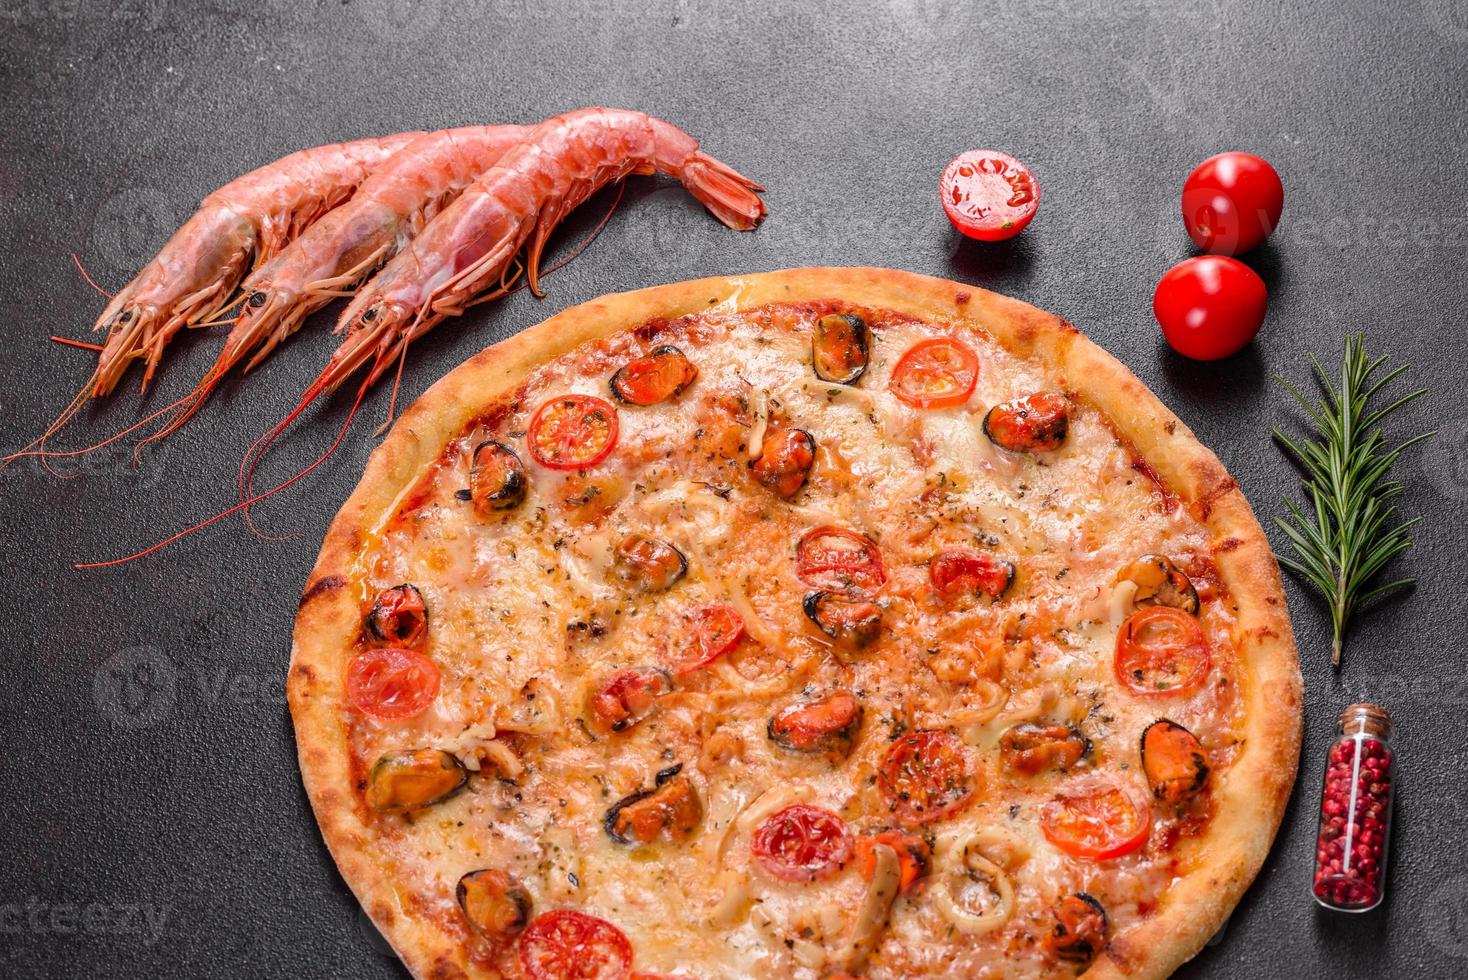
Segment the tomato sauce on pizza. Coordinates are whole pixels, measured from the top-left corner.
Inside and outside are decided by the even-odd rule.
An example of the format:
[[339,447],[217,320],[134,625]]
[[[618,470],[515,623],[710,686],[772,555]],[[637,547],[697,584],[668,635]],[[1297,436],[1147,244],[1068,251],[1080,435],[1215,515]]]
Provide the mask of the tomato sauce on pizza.
[[360,541],[350,589],[362,626],[345,659],[340,721],[355,773],[350,803],[391,871],[405,911],[460,944],[469,973],[509,977],[830,977],[1074,976],[1151,917],[1192,860],[1180,843],[1206,832],[1214,816],[1213,789],[1241,752],[1243,726],[1234,606],[1197,508],[1176,507],[1111,419],[1045,364],[1017,356],[979,326],[828,299],[658,317],[580,345],[539,365],[465,425]]

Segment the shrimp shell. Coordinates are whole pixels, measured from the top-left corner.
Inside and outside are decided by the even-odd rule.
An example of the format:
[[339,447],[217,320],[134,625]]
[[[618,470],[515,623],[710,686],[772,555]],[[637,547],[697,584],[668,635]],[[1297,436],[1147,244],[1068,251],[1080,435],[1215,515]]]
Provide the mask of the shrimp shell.
[[279,343],[297,330],[306,316],[348,291],[419,234],[425,225],[510,149],[526,138],[534,127],[513,125],[463,127],[425,134],[402,149],[360,186],[351,200],[326,215],[269,262],[252,273],[241,287],[249,298],[220,358],[236,364],[256,344],[262,344],[244,370],[251,370]]
[[142,358],[147,362],[142,384],[145,390],[160,362],[164,348],[180,329],[208,320],[223,307],[243,275],[252,254],[257,264],[269,260],[317,219],[347,198],[370,173],[421,134],[413,132],[304,149],[242,176],[211,193],[137,276],[114,297],[93,328],[108,331],[90,387],[95,398],[112,392],[131,360]]
[[466,127],[423,134],[396,153],[365,180],[350,200],[329,212],[270,260],[257,267],[240,286],[246,300],[217,360],[197,386],[195,394],[151,440],[164,437],[182,426],[201,406],[222,376],[250,356],[243,370],[252,371],[275,347],[298,330],[308,315],[351,291],[383,262],[406,246],[425,225],[496,161],[533,131],[529,126],[503,125]]
[[461,314],[469,305],[505,295],[514,257],[525,247],[525,270],[530,288],[538,294],[538,260],[549,236],[561,219],[598,189],[632,173],[660,172],[676,178],[724,224],[737,230],[753,230],[767,212],[756,192],[764,189],[703,152],[693,137],[663,120],[634,111],[590,107],[548,119],[476,181],[363,288],[342,315],[337,328],[348,335],[314,386],[319,391],[330,390],[370,359],[375,361],[365,384],[371,385],[407,345],[446,317]]

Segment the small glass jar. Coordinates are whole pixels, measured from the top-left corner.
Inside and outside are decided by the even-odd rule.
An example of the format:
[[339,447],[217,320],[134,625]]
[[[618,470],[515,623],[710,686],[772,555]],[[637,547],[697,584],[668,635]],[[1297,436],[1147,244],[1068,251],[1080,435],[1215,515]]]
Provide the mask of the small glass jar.
[[1391,818],[1393,789],[1392,754],[1387,742],[1392,728],[1390,714],[1383,706],[1362,702],[1346,707],[1339,716],[1340,737],[1331,747],[1326,762],[1320,808],[1320,821],[1312,892],[1318,903],[1330,909],[1361,913],[1377,906],[1383,898]]

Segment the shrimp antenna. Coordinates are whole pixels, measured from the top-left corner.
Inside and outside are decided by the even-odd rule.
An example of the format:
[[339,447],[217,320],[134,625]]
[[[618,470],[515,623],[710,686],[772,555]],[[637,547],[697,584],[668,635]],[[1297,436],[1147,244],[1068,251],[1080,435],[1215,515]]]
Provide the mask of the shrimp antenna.
[[396,406],[408,349],[407,343],[403,343],[399,357],[388,408],[387,417],[380,427],[374,431],[374,436],[380,436],[390,428],[396,416]]
[[[242,511],[286,489],[303,478],[327,460],[342,442],[365,394],[365,387],[358,392],[357,398],[333,443],[320,457],[298,473],[269,490],[241,502],[179,532],[143,550],[121,558],[98,562],[75,563],[73,567],[80,570],[103,568],[125,564],[152,554],[234,513]],[[293,413],[292,417],[303,408],[304,404]]]
[[146,445],[163,439],[177,431],[202,407],[209,395],[227,371],[216,362],[192,389],[176,402],[144,420],[140,425],[157,418],[170,410],[177,409],[176,414],[157,430],[139,441],[134,450],[135,458]]
[[[192,396],[192,391],[178,400],[125,428],[104,440],[98,442],[84,448],[69,450],[49,450],[42,448],[32,449],[28,447],[5,457],[2,462],[6,464],[16,459],[26,457],[35,457],[45,459],[68,458],[84,455],[107,446],[183,404]],[[136,462],[137,454],[135,450],[134,457]]]
[[72,252],[71,255],[72,260],[78,271],[86,282],[90,286],[101,295],[110,300],[114,298],[114,294],[107,291],[97,284],[88,273],[76,253]]
[[[249,447],[241,461],[237,476],[237,488],[245,521],[252,533],[264,540],[280,540],[279,536],[268,535],[258,529],[250,517],[248,508],[258,498],[254,491],[253,476],[262,459],[280,436],[299,417],[301,413],[325,391],[325,380],[330,369],[329,364],[307,388],[296,407],[283,419],[260,437]],[[341,434],[326,455],[335,450],[363,399],[368,386],[364,384],[360,387],[355,401],[342,430]],[[301,477],[325,460],[325,455],[289,481],[286,485]]]
[[100,353],[105,349],[103,345],[96,344],[64,337],[57,335],[51,335],[49,339],[54,342],[64,345],[92,351]]

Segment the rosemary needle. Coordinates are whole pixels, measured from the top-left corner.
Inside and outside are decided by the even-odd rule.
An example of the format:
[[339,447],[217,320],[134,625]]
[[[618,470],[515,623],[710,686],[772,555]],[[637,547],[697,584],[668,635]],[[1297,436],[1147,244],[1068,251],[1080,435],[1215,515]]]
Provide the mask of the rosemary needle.
[[1314,437],[1296,441],[1275,428],[1273,435],[1303,467],[1302,489],[1312,512],[1309,516],[1295,501],[1286,500],[1290,515],[1275,521],[1293,546],[1295,557],[1277,556],[1281,564],[1316,587],[1329,603],[1333,626],[1332,665],[1339,668],[1345,635],[1354,612],[1370,600],[1414,581],[1410,577],[1374,585],[1378,571],[1412,545],[1408,531],[1417,519],[1398,522],[1392,499],[1404,490],[1402,484],[1389,478],[1392,467],[1406,448],[1434,434],[1426,432],[1389,449],[1381,428],[1383,419],[1425,393],[1426,389],[1415,390],[1380,408],[1372,408],[1372,400],[1409,367],[1400,366],[1373,380],[1387,356],[1370,359],[1365,352],[1364,337],[1360,333],[1346,338],[1337,387],[1312,354],[1310,359],[1324,396],[1313,404],[1284,377],[1276,377],[1314,421]]

